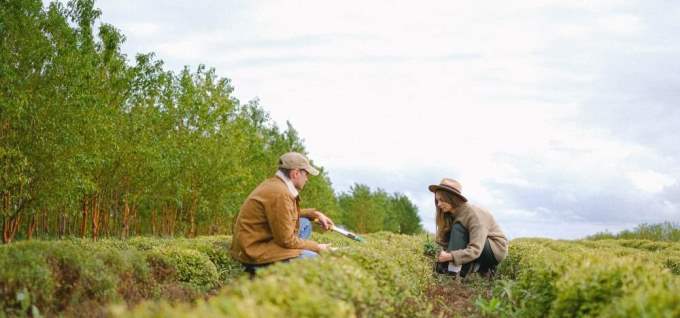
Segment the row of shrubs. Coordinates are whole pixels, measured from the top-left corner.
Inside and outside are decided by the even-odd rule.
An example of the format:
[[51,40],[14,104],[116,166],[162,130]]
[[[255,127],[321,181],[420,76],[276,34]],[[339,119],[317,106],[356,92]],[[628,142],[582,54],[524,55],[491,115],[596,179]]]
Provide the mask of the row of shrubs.
[[99,316],[105,314],[107,305],[113,303],[134,304],[146,299],[192,300],[222,286],[243,273],[240,265],[231,259],[228,253],[230,238],[225,235],[192,239],[166,239],[138,237],[127,240],[102,240],[95,242],[84,239],[49,241],[24,241],[9,245],[0,246],[0,305],[3,309],[0,316],[48,315],[87,316]]
[[120,306],[114,313],[121,317],[431,317],[431,309],[425,296],[426,289],[433,283],[430,262],[423,254],[422,247],[426,236],[408,236],[383,232],[366,236],[364,243],[357,243],[331,234],[315,235],[316,240],[338,247],[337,251],[325,253],[321,258],[299,260],[276,264],[258,272],[255,278],[242,277],[222,289],[217,295],[193,304],[173,304],[169,302],[146,302],[129,312]]
[[516,239],[511,242],[509,255],[499,268],[502,279],[496,282],[493,298],[478,301],[483,312],[496,316],[511,317],[680,317],[680,243],[633,240],[564,241],[544,239]]
[[652,224],[643,223],[630,230],[624,230],[616,234],[606,231],[597,233],[586,238],[587,239],[595,240],[608,239],[637,239],[659,241],[669,241],[680,242],[680,223],[671,222],[667,222]]
[[141,237],[124,240],[99,240],[26,241],[0,247],[0,316],[90,316],[173,317],[257,317],[268,316],[319,317],[408,317],[429,316],[431,310],[425,297],[425,291],[432,283],[430,260],[423,255],[422,247],[426,236],[411,236],[388,233],[378,233],[366,236],[364,242],[358,243],[335,234],[315,234],[314,238],[321,242],[330,243],[339,249],[315,259],[293,261],[274,265],[259,271],[255,279],[250,279],[229,255],[230,236],[201,237],[194,239],[164,239]]

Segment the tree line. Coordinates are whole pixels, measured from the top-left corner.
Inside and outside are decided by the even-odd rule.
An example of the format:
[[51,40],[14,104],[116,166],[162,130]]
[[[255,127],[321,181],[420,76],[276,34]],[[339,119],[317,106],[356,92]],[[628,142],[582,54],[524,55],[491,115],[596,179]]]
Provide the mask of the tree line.
[[[65,3],[54,2],[45,7],[40,0],[3,1],[0,10],[0,192],[4,243],[18,238],[78,236],[85,237],[148,235],[187,235],[230,233],[232,220],[246,196],[259,183],[275,172],[278,156],[289,151],[305,152],[304,141],[289,122],[283,130],[276,126],[256,100],[243,103],[233,96],[234,89],[229,79],[219,77],[214,69],[200,65],[194,70],[187,67],[178,72],[169,71],[153,53],[139,54],[130,63],[120,49],[125,36],[112,25],[103,23],[95,27],[101,14],[92,0],[78,0]],[[362,232],[388,230],[407,233],[420,231],[416,208],[403,194],[388,195],[381,190],[372,193],[367,186],[357,185],[348,193],[336,195],[326,171],[321,167],[322,175],[311,179],[304,191],[303,205],[318,208],[350,228]]]

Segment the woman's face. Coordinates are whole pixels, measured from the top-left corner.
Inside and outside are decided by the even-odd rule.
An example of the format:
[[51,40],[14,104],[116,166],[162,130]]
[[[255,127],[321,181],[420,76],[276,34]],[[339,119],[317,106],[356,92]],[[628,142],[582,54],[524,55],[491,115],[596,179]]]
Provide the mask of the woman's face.
[[441,192],[442,191],[437,191],[435,194],[435,198],[437,207],[443,212],[445,213],[449,213],[454,211],[454,208],[452,204],[445,201],[447,200]]

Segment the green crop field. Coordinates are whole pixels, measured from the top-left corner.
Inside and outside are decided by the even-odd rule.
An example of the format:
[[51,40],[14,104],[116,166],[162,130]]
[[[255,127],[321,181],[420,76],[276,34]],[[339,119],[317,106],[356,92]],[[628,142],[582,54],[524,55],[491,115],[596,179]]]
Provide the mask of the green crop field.
[[256,278],[250,279],[228,255],[229,236],[166,239],[139,237],[126,240],[90,240],[26,241],[0,246],[0,302],[3,316],[37,316],[190,317],[252,317],[275,316],[298,317],[414,317],[460,316],[516,317],[679,317],[680,310],[680,242],[627,239],[583,240],[571,241],[525,238],[512,240],[510,252],[492,283],[476,276],[463,281],[433,275],[431,271],[432,258],[424,253],[429,244],[426,236],[410,236],[383,232],[366,236],[366,243],[357,243],[333,234],[315,234],[315,239],[333,244],[339,249],[316,259],[281,263],[259,272]]
[[[429,313],[424,291],[433,282],[428,258],[422,254],[424,237],[379,233],[366,236],[366,243],[358,243],[330,234],[316,236],[321,241],[333,243],[339,249],[319,259],[277,265],[259,273],[256,279],[250,280],[228,255],[229,237],[221,236],[190,239],[160,239],[139,237],[127,240],[105,240],[94,242],[90,240],[24,241],[0,247],[0,301],[5,316],[40,315],[90,316],[95,315],[136,316],[214,316],[259,317],[269,314],[310,317],[387,316],[421,316]],[[128,312],[127,308],[140,302],[140,306]]]
[[541,239],[517,239],[512,241],[509,256],[500,268],[503,280],[497,281],[493,298],[478,301],[482,311],[499,316],[530,317],[680,317],[680,243],[643,240],[590,240],[568,241]]

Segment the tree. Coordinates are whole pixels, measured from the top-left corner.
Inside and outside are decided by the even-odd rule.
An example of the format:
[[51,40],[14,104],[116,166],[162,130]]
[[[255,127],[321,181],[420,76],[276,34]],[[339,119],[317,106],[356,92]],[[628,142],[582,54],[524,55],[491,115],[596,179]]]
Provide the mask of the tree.
[[391,214],[395,215],[398,225],[398,233],[407,234],[416,234],[423,231],[417,207],[413,204],[407,196],[399,193],[395,193],[390,197],[391,209]]
[[362,233],[380,231],[389,231],[397,233],[410,234],[418,233],[422,231],[421,221],[418,215],[417,207],[409,200],[407,196],[397,193],[390,195],[383,190],[379,188],[373,192],[367,185],[360,184],[356,184],[350,188],[349,193],[342,193],[339,197],[339,204],[342,211],[342,222],[351,229]]
[[345,225],[351,229],[361,233],[367,233],[379,231],[383,229],[386,210],[380,194],[377,195],[371,191],[369,186],[361,184],[355,184],[350,188],[350,192],[341,194],[339,198],[339,204],[343,211],[343,221]]
[[[230,80],[218,76],[216,70],[201,65],[192,71],[188,66],[178,73],[164,70],[162,61],[155,58],[153,53],[137,55],[134,64],[129,65],[121,49],[125,36],[111,24],[96,24],[101,14],[92,0],[74,0],[66,3],[54,2],[43,8],[42,0],[19,1],[3,1],[0,7],[0,168],[0,188],[4,242],[10,242],[25,229],[25,237],[31,238],[34,232],[43,237],[133,235],[141,234],[194,236],[203,233],[229,233],[231,221],[248,193],[261,181],[274,173],[279,155],[289,151],[305,152],[304,141],[290,122],[282,132],[255,99],[242,105],[234,96]],[[340,217],[338,203],[327,173],[321,168],[321,176],[311,179],[305,191],[305,205],[323,210],[336,219]]]

